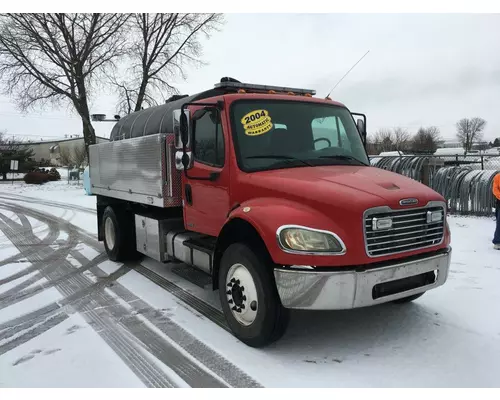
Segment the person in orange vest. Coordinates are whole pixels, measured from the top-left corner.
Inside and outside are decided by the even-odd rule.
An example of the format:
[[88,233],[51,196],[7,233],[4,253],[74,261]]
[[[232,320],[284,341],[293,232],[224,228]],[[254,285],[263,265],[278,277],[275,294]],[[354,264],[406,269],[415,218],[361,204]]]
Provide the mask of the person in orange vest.
[[494,236],[493,242],[495,250],[500,250],[500,172],[494,177],[493,188],[493,194],[496,199],[496,230]]

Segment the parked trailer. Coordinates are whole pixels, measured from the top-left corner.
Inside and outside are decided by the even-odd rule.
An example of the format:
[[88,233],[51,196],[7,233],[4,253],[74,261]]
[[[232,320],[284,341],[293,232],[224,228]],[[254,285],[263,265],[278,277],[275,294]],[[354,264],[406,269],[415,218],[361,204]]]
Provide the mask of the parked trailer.
[[279,339],[287,328],[290,309],[325,310],[351,309],[389,302],[409,302],[446,282],[451,258],[450,240],[445,199],[433,190],[409,178],[370,166],[366,150],[366,116],[352,113],[341,103],[315,97],[312,90],[248,84],[224,78],[214,88],[190,97],[181,97],[162,105],[130,114],[117,122],[112,131],[110,142],[90,146],[90,174],[92,193],[97,196],[98,237],[111,260],[126,262],[144,254],[160,262],[180,261],[211,276],[213,290],[218,290],[225,318],[234,335],[249,346],[261,347]]

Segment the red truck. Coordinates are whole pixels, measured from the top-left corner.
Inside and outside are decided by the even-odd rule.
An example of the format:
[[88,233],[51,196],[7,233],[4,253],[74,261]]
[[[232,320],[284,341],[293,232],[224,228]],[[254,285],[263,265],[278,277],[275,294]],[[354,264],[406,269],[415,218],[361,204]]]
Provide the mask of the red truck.
[[445,199],[427,186],[398,174],[371,167],[366,150],[366,116],[352,113],[342,103],[316,97],[313,90],[248,84],[224,77],[214,88],[191,96],[177,96],[165,104],[133,113],[119,120],[112,129],[111,142],[90,146],[90,179],[93,194],[97,196],[98,237],[103,242],[109,258],[115,261],[129,261],[142,254],[163,262],[178,261],[211,275],[213,290],[218,290],[225,318],[234,335],[249,346],[261,347],[279,339],[287,328],[290,309],[326,310],[352,309],[389,302],[408,303],[444,283],[447,279],[451,256],[450,237]]

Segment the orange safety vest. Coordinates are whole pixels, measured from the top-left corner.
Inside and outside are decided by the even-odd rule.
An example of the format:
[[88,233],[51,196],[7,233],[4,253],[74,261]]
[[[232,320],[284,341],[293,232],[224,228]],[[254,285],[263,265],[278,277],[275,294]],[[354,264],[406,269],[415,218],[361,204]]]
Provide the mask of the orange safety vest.
[[499,173],[495,176],[493,184],[493,193],[496,198],[500,201],[500,173]]

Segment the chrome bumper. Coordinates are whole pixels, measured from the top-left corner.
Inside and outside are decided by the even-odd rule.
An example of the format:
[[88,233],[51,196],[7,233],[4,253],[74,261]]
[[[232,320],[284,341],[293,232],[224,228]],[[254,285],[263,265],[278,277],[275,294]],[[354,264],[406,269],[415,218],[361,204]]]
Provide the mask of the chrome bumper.
[[[451,257],[451,247],[447,252],[414,261],[399,263],[361,271],[351,270],[345,271],[296,270],[275,268],[274,273],[278,291],[282,303],[285,308],[320,310],[330,310],[349,309],[375,305],[418,294],[443,285],[447,280]],[[433,283],[413,289],[403,291],[374,299],[373,292],[375,285],[412,277],[433,271],[438,275]]]

